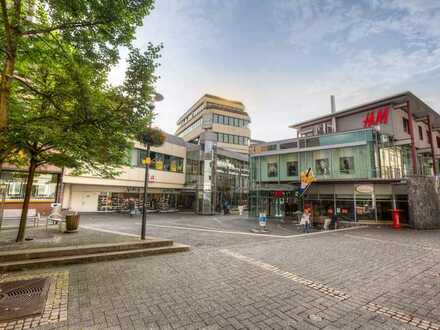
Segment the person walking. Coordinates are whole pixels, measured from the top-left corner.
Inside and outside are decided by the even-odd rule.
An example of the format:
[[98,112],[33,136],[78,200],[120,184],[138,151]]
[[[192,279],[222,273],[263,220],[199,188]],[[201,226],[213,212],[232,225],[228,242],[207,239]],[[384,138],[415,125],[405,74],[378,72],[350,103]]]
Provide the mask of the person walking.
[[136,214],[136,207],[135,200],[132,198],[130,198],[128,202],[129,212],[129,216],[132,217]]
[[306,208],[303,213],[301,219],[300,224],[304,226],[304,233],[310,233],[311,228],[310,215],[310,210],[307,208]]

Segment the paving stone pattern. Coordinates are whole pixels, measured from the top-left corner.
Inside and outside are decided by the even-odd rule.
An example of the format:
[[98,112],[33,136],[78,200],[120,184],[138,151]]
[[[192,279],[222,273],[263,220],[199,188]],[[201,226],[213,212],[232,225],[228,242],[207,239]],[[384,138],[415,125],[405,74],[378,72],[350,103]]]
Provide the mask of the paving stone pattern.
[[34,278],[42,278],[46,277],[51,279],[46,302],[42,315],[37,315],[23,319],[6,322],[0,322],[0,330],[8,330],[12,329],[17,330],[36,328],[40,326],[49,325],[56,327],[55,323],[67,321],[67,309],[69,280],[69,275],[67,271],[54,271],[52,272],[40,271],[38,272],[34,272],[18,274],[11,273],[7,274],[2,274],[0,277],[0,282],[6,282],[22,280],[26,280]]
[[[419,232],[404,230],[397,232],[383,229],[362,229],[286,239],[250,237],[244,240],[237,235],[215,234],[216,245],[204,245],[187,253],[69,266],[51,271],[69,271],[68,317],[66,321],[44,325],[41,329],[63,328],[76,329],[307,329],[435,329],[440,319],[440,256],[439,231]],[[188,231],[184,236],[203,245],[207,237],[199,238],[200,232]],[[221,236],[228,243],[223,245]],[[229,254],[220,251],[227,249]]]

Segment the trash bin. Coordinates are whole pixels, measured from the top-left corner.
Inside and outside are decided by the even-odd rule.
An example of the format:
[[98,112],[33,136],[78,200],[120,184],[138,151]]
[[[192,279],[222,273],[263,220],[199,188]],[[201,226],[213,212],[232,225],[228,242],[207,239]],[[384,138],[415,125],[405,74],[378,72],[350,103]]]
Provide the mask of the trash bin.
[[68,213],[66,216],[66,232],[77,232],[79,227],[80,215],[77,213]]

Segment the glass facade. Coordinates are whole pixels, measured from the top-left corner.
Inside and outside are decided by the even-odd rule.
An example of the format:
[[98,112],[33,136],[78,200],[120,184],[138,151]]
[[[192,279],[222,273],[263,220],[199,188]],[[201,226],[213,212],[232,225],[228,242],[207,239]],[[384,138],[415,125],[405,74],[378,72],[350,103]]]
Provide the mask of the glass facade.
[[[299,147],[291,152],[268,155],[252,155],[250,159],[251,176],[250,193],[250,216],[257,216],[261,211],[272,217],[282,217],[297,216],[291,212],[309,206],[312,210],[312,218],[321,220],[336,211],[340,220],[355,221],[369,220],[380,221],[392,221],[393,203],[396,203],[402,222],[407,221],[407,195],[394,195],[390,184],[369,183],[369,189],[373,191],[366,193],[355,190],[359,182],[369,182],[373,179],[399,179],[412,172],[409,145],[395,146],[375,134],[369,129],[355,132],[351,132],[299,139]],[[295,197],[295,193],[298,189],[300,173],[307,170],[311,168],[317,180],[306,193],[303,200]],[[420,155],[419,164],[426,164],[424,171],[432,170],[431,158]],[[355,144],[348,146],[343,143]],[[273,150],[282,150],[278,147]],[[322,148],[316,146],[327,146]]]
[[186,187],[195,191],[195,209],[198,214],[212,214],[222,211],[225,201],[230,207],[234,208],[242,204],[246,204],[248,199],[249,173],[248,161],[232,158],[222,154],[212,142],[205,142],[191,147],[187,154]]
[[[172,172],[183,173],[184,163],[184,159],[180,157],[165,154],[152,151],[150,151],[150,155],[151,161],[150,168],[156,170]],[[147,157],[147,151],[142,149],[134,149],[132,159],[132,166],[144,167],[145,165],[142,163],[143,159]]]
[[[0,183],[6,184],[6,200],[17,201],[25,199],[24,198],[26,188],[27,174],[26,172],[1,170]],[[56,194],[58,178],[58,174],[44,173],[36,173],[33,181],[31,200],[54,200]]]

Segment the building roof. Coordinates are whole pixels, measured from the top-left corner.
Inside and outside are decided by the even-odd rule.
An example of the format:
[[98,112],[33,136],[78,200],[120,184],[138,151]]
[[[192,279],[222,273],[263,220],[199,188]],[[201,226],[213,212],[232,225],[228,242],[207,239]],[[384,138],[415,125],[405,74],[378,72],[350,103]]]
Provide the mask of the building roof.
[[202,103],[206,100],[212,99],[210,100],[214,101],[218,100],[217,101],[231,104],[231,106],[235,105],[239,107],[245,113],[244,109],[245,107],[243,103],[239,101],[231,100],[217,96],[210,94],[205,93],[202,97],[201,97],[186,111],[181,115],[177,121],[178,126],[184,118],[193,111]]
[[182,146],[186,146],[186,145],[185,141],[181,138],[171,134],[164,132],[164,133],[166,137],[165,141],[169,143]]
[[[440,115],[424,102],[408,90],[404,92],[400,93],[375,100],[338,111],[334,113],[330,113],[307,120],[290,125],[288,126],[291,128],[299,128],[302,126],[310,125],[321,122],[326,119],[330,120],[333,116],[338,117],[344,116],[371,108],[377,107],[391,103],[398,103],[403,101],[408,98],[411,98],[417,102],[423,105],[423,108],[419,108],[411,109],[413,113],[416,117],[421,117],[426,116],[429,114],[433,116],[433,126],[440,127]],[[423,109],[424,107],[426,111]]]

